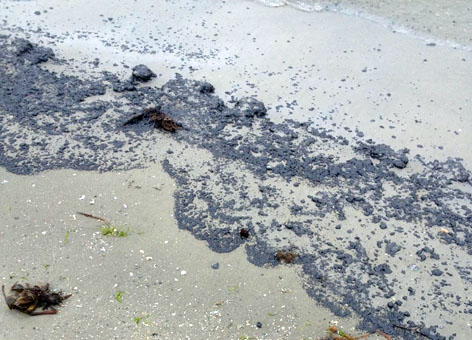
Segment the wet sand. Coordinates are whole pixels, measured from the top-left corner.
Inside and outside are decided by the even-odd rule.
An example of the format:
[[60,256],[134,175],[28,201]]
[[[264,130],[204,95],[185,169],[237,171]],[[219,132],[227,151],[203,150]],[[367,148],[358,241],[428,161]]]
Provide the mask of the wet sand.
[[[395,301],[404,300],[401,310],[409,312],[412,320],[425,322],[425,327],[438,326],[438,333],[465,340],[471,328],[467,305],[470,280],[467,246],[445,244],[437,235],[442,225],[430,227],[422,214],[418,223],[390,217],[387,230],[367,218],[365,207],[345,207],[346,220],[338,220],[338,211],[318,206],[317,210],[300,201],[319,193],[327,203],[341,190],[356,190],[348,182],[312,184],[308,177],[279,174],[259,177],[258,163],[245,163],[244,158],[217,158],[218,144],[204,146],[150,131],[133,137],[143,139],[137,144],[121,133],[118,137],[134,146],[127,151],[97,151],[90,168],[113,170],[105,173],[53,170],[24,178],[2,171],[2,192],[3,250],[10,243],[18,246],[5,253],[3,280],[7,283],[21,277],[49,282],[75,294],[50,325],[4,310],[0,317],[15,328],[16,336],[27,334],[50,339],[50,330],[56,338],[154,338],[175,339],[211,338],[236,339],[246,336],[268,339],[296,339],[321,337],[332,320],[356,335],[363,331],[351,329],[367,315],[343,318],[337,297],[348,297],[345,310],[364,294],[373,294],[385,284],[395,295],[371,300],[372,306],[399,309]],[[50,0],[43,10],[28,2],[5,2],[6,32],[53,48],[58,58],[69,60],[66,64],[47,62],[40,67],[86,78],[107,70],[129,78],[130,68],[143,62],[159,75],[145,86],[163,86],[177,71],[187,78],[208,80],[225,102],[248,95],[258,97],[268,108],[267,115],[274,123],[289,118],[301,123],[309,120],[331,136],[347,139],[328,139],[314,148],[306,146],[305,155],[322,154],[341,164],[362,152],[350,146],[371,138],[378,144],[384,143],[396,150],[410,148],[408,167],[392,171],[406,181],[425,173],[434,177],[426,163],[437,158],[445,172],[460,176],[471,172],[455,173],[460,164],[471,168],[470,138],[471,117],[465,114],[470,108],[471,71],[470,52],[442,46],[427,46],[423,40],[393,32],[364,20],[332,13],[304,13],[291,8],[269,9],[250,2],[216,5],[212,2],[151,4],[110,3],[106,6],[87,2],[68,4]],[[204,196],[211,197],[221,213],[272,228],[267,238],[245,241],[233,239],[220,243],[211,240],[211,233],[225,228],[238,232],[225,216],[212,216],[215,207]],[[312,262],[331,282],[329,288],[314,285],[306,264],[311,254],[323,259],[315,245],[335,249],[352,272],[337,272],[336,259],[326,255],[328,263]],[[364,260],[346,260],[361,248],[342,249],[359,240],[373,269],[387,263],[394,273],[370,284],[362,277],[364,272],[356,267]],[[132,234],[124,239],[101,236],[98,223],[76,215],[82,209],[130,228]],[[291,247],[302,254],[300,262],[286,266],[274,266],[274,258],[263,257]],[[266,139],[263,122],[228,133],[241,134],[248,144]],[[71,141],[87,157],[95,148],[82,144],[87,135],[59,135]],[[470,179],[453,183],[464,196],[461,205],[470,206]],[[312,235],[291,233],[308,219],[307,215],[315,219]],[[298,160],[303,157],[302,143],[312,137],[302,127],[289,128],[300,138]],[[345,292],[344,278],[352,275],[360,281],[360,291]],[[264,200],[282,207],[248,205],[242,195],[259,199],[259,190]],[[200,224],[208,223],[210,233],[187,225],[196,215]],[[386,199],[401,188],[387,181],[383,190]],[[116,101],[118,95],[108,89],[106,95],[86,100]],[[388,205],[368,198],[377,214]],[[71,158],[70,166],[81,170],[80,154]],[[436,278],[430,274],[439,267],[451,277]],[[6,112],[2,124],[15,122],[14,112]],[[414,286],[417,295],[403,300],[409,286]],[[126,292],[122,304],[113,297],[117,290]],[[462,162],[443,163],[449,156],[463,158]],[[307,214],[298,216],[292,205],[300,205]],[[185,204],[185,194],[196,194],[192,204]],[[174,176],[172,180],[160,165],[164,158],[169,162],[165,169]],[[382,173],[384,159],[372,157]],[[238,194],[245,211],[236,209],[232,200],[238,202]],[[51,158],[52,168],[68,166]],[[220,250],[221,244],[236,250],[227,254]],[[248,253],[250,248],[262,243],[265,248]],[[459,221],[458,236],[468,231]],[[197,107],[185,102],[178,104],[188,110]],[[136,165],[145,169],[116,172]],[[330,304],[337,317],[319,304]],[[146,316],[137,326],[132,318]],[[8,339],[13,329],[6,329],[3,338]],[[174,197],[177,204],[177,222],[174,217]],[[454,306],[454,293],[462,302]],[[251,227],[258,237],[262,228]],[[275,218],[286,230],[272,224]],[[456,214],[467,219],[467,210]],[[276,156],[269,169],[277,167]],[[451,195],[449,188],[438,193]],[[428,187],[424,192],[439,194]],[[419,251],[427,245],[434,250]],[[220,269],[210,268],[217,261]],[[384,306],[388,300],[396,307]]]
[[429,43],[464,48],[470,51],[472,40],[470,33],[472,27],[470,2],[463,0],[451,2],[442,0],[418,0],[414,2],[406,0],[385,0],[381,2],[376,2],[369,0],[341,0],[337,1],[311,0],[255,0],[270,7],[292,6],[301,10],[311,12],[331,11],[353,16],[359,16],[366,20],[374,22],[391,30],[412,35]]

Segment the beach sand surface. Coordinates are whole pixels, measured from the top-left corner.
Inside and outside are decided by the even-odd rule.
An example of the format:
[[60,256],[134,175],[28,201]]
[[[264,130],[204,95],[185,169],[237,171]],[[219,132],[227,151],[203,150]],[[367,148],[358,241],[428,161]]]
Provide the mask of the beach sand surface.
[[[275,268],[261,268],[248,263],[242,248],[228,254],[217,254],[208,249],[205,242],[197,240],[187,232],[179,230],[173,217],[173,203],[174,181],[157,165],[148,168],[123,172],[96,173],[67,170],[50,171],[34,176],[16,176],[2,170],[0,176],[2,180],[0,200],[1,214],[2,282],[8,286],[16,282],[51,283],[51,287],[72,294],[56,316],[44,316],[32,317],[2,308],[1,323],[5,326],[0,333],[1,339],[16,339],[26,337],[42,339],[238,339],[245,336],[266,339],[310,338],[316,335],[322,335],[331,321],[338,320],[346,330],[352,331],[357,321],[340,319],[324,308],[317,306],[302,288],[295,266],[279,266]],[[115,228],[129,232],[126,237],[103,236],[101,230],[103,223],[80,215],[78,211],[104,218]],[[121,302],[116,299],[120,291],[122,296]],[[257,328],[257,322],[261,322],[263,327]]]
[[[165,1],[122,1],[94,2],[87,0],[69,2],[48,0],[40,2],[2,0],[0,18],[5,23],[0,32],[21,36],[54,49],[57,57],[67,60],[66,66],[48,63],[42,67],[83,78],[100,75],[101,71],[113,71],[127,78],[133,65],[145,64],[159,76],[146,85],[161,86],[178,73],[187,78],[208,81],[215,86],[217,95],[227,102],[233,97],[253,96],[267,104],[269,118],[278,123],[288,118],[303,122],[311,119],[315,125],[353,142],[370,139],[397,149],[408,148],[412,159],[417,153],[427,161],[459,156],[467,169],[472,168],[471,135],[472,121],[470,95],[472,87],[472,57],[470,51],[445,44],[432,46],[415,35],[397,32],[361,17],[330,12],[308,13],[290,7],[270,8],[251,1]],[[213,253],[205,242],[178,228],[174,215],[174,193],[177,185],[159,165],[151,162],[143,169],[103,173],[58,169],[28,176],[19,176],[0,170],[0,181],[8,181],[0,186],[2,281],[8,286],[16,281],[47,282],[73,295],[55,317],[32,318],[3,310],[0,314],[2,340],[29,337],[36,339],[242,339],[252,337],[259,339],[315,339],[324,335],[333,320],[350,334],[363,334],[356,328],[358,317],[340,318],[315,303],[304,290],[298,265],[257,267],[248,262],[243,246],[230,253]],[[456,340],[467,340],[472,327],[468,314],[458,314],[452,323],[443,323],[441,311],[424,316],[418,301],[408,307],[448,336],[456,333]],[[196,150],[175,146],[178,151],[173,157],[163,154],[172,142],[163,138],[161,149],[148,151],[159,161],[167,157],[190,167]],[[131,232],[126,238],[101,235],[101,222],[78,215],[78,211],[95,214]],[[396,235],[392,239],[405,244],[406,262],[381,253],[379,261],[387,259],[400,272],[404,266],[417,263],[412,241]],[[464,266],[468,255],[460,249],[445,246],[433,240],[436,249],[445,259],[461,257]],[[398,277],[403,284],[423,282],[427,294],[434,285],[428,272],[422,271],[413,278]],[[457,294],[465,298],[471,282],[456,279]],[[314,188],[303,183],[300,190],[286,195],[291,200],[298,199]],[[325,151],[342,159],[352,157],[348,147]],[[344,223],[349,226],[357,225],[360,216],[353,210]],[[363,221],[365,229],[358,231],[360,236],[369,235],[377,226]],[[421,164],[412,160],[407,175],[421,169]],[[193,165],[189,179],[200,176],[198,165]],[[286,182],[264,182],[284,190]],[[339,231],[328,229],[322,232],[325,238]],[[200,162],[211,161],[211,157],[202,152]],[[123,291],[123,302],[118,302],[114,296]],[[420,232],[426,239],[427,231],[419,224]],[[247,181],[256,188],[258,179]],[[373,240],[365,243],[374,250]],[[383,338],[374,334],[368,339]],[[211,268],[217,262],[220,269]]]

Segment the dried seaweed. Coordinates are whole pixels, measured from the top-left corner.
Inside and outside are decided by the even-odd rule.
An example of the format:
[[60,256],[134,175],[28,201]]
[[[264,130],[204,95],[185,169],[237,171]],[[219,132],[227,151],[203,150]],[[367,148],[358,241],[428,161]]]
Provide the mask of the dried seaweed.
[[159,128],[169,132],[174,132],[181,128],[181,125],[176,122],[172,118],[156,107],[152,107],[144,109],[141,113],[134,115],[124,122],[123,125],[124,126],[136,124],[143,120],[147,119],[153,123],[155,128]]
[[[50,290],[48,283],[42,286],[35,285],[33,286],[27,283],[23,285],[16,283],[10,288],[12,295],[7,296],[5,292],[5,286],[2,284],[2,290],[5,301],[10,310],[14,309],[32,316],[55,314],[58,312],[54,307],[60,305],[65,300],[69,298],[72,294],[65,295],[61,292],[54,292]],[[38,308],[42,308],[42,311],[34,311]]]
[[298,254],[290,251],[286,251],[278,250],[275,257],[280,262],[291,263],[297,256],[298,258]]
[[241,238],[245,238],[246,239],[250,236],[249,231],[245,228],[241,228],[239,231],[239,236],[240,234]]

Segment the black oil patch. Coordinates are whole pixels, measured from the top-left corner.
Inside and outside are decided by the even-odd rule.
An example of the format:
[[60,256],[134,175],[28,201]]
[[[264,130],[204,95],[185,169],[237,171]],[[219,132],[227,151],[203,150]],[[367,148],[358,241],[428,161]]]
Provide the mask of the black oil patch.
[[[445,339],[438,331],[438,325],[430,322],[431,315],[452,322],[457,315],[470,313],[470,295],[467,290],[451,288],[457,282],[469,283],[471,266],[467,261],[472,253],[472,191],[469,172],[458,159],[427,161],[419,155],[411,157],[406,150],[394,150],[387,145],[371,141],[355,142],[333,135],[309,122],[286,121],[279,123],[272,122],[264,105],[253,98],[242,98],[228,104],[216,96],[212,84],[185,79],[178,75],[160,88],[139,84],[152,78],[153,71],[139,64],[128,80],[109,73],[104,74],[102,79],[83,79],[49,71],[45,64],[56,62],[53,51],[22,40],[2,37],[0,45],[0,164],[15,174],[31,174],[58,168],[107,171],[144,167],[151,162],[159,161],[178,184],[175,194],[175,214],[179,227],[208,242],[209,247],[216,252],[229,252],[244,244],[250,262],[259,266],[283,265],[275,258],[278,251],[293,252],[298,255],[290,265],[297,266],[309,295],[341,317],[354,312],[362,318],[361,328],[372,332],[378,330],[403,339]],[[145,121],[123,127],[123,122],[153,105],[180,123],[183,127],[173,134],[156,130]],[[241,237],[241,229],[248,231],[248,237]],[[424,287],[426,278],[434,283]]]

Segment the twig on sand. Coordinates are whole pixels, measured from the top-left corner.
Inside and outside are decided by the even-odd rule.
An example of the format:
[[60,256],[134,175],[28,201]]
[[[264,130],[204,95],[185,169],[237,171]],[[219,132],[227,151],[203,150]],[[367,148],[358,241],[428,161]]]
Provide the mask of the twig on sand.
[[[370,335],[371,334],[366,334],[359,336],[352,336],[338,329],[337,328],[337,327],[333,325],[328,328],[328,332],[332,335],[333,335],[337,336],[332,340],[352,340],[367,339]],[[392,340],[392,338],[388,335],[377,329],[376,333],[383,337],[384,337],[388,340]]]
[[350,335],[340,330],[338,330],[336,326],[330,326],[328,329],[329,332],[333,334],[339,335],[341,337],[337,337],[333,340],[342,340],[347,339],[345,340],[349,340],[368,339],[366,338],[370,335],[369,334],[365,334],[360,336],[356,336],[356,337]]
[[375,332],[382,336],[386,338],[388,340],[392,340],[392,338],[386,334],[379,330],[378,330]]
[[91,214],[80,212],[76,212],[79,214],[86,217],[91,218],[98,220],[102,222],[106,225],[108,226],[112,225],[108,221],[101,217],[95,216]]
[[144,118],[145,113],[143,112],[132,116],[121,125],[124,126],[125,126],[138,123],[140,121]]

